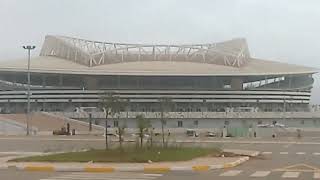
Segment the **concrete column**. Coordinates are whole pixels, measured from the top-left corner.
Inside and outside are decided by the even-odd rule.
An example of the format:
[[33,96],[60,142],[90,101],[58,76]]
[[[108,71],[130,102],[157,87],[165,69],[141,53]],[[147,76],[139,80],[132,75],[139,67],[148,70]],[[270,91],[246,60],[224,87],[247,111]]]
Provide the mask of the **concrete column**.
[[231,89],[236,90],[242,90],[243,88],[243,79],[240,77],[234,77],[236,78],[232,78],[231,81]]
[[46,75],[42,75],[42,86],[45,87],[46,87]]
[[61,73],[59,76],[59,86],[62,87],[63,85],[63,75]]
[[267,84],[268,83],[267,76],[265,76],[265,89]]
[[17,78],[16,74],[14,74],[12,75],[13,79],[13,85],[15,86],[17,82]]
[[46,111],[46,103],[44,102],[43,101],[42,106],[43,111]]
[[287,77],[289,78],[289,86],[288,84],[289,88],[288,86],[289,90],[292,86],[292,76]]
[[120,75],[118,75],[117,78],[117,88],[119,89],[121,84]]

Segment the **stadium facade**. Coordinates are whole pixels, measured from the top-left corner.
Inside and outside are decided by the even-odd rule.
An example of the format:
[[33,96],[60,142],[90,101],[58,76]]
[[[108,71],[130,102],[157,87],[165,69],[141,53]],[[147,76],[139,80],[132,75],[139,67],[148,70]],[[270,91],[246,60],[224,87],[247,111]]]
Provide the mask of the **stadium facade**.
[[[250,56],[249,49],[245,39],[234,39],[220,43],[173,45],[165,45],[112,43],[93,41],[62,36],[55,36],[47,35],[39,56],[31,59],[31,99],[33,111],[58,111],[75,118],[86,118],[90,115],[81,113],[75,114],[74,109],[82,107],[98,107],[101,95],[106,92],[111,92],[127,103],[121,114],[112,125],[117,126],[119,120],[129,124],[136,114],[143,113],[148,118],[152,119],[157,127],[160,109],[159,102],[162,98],[170,98],[174,104],[166,115],[168,119],[167,126],[174,128],[182,127],[191,128],[196,127],[225,126],[233,123],[248,126],[291,118],[292,123],[296,118],[299,125],[301,121],[312,120],[310,126],[320,123],[315,115],[307,115],[311,110],[309,105],[313,80],[312,76],[318,69],[301,66],[259,59]],[[1,81],[0,102],[3,113],[11,113],[24,112],[26,108],[27,60],[21,59],[16,61],[9,61],[0,63],[0,77]],[[89,116],[97,119],[103,119],[103,113],[95,112]]]

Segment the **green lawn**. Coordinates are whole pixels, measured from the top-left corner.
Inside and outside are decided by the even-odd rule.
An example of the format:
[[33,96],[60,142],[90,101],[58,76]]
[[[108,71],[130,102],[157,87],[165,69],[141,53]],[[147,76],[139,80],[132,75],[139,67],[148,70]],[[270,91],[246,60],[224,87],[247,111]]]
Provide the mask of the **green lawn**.
[[149,149],[145,148],[142,149],[138,148],[128,148],[121,150],[117,149],[107,150],[91,150],[83,152],[74,152],[55,154],[52,155],[36,156],[21,158],[10,160],[12,162],[88,162],[90,161],[97,162],[148,162],[149,159],[154,162],[169,161],[181,161],[190,160],[197,157],[212,156],[218,156],[222,153],[219,149],[215,148],[189,148],[183,147],[175,148],[171,147],[169,148],[153,148]]

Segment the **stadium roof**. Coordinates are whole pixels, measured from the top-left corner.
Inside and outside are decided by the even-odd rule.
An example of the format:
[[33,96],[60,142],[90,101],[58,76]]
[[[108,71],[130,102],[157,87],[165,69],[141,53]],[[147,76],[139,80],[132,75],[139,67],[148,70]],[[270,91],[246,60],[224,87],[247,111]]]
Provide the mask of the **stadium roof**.
[[[248,47],[244,39],[236,39],[219,43],[188,45],[156,45],[134,44],[107,43],[66,37],[62,36],[47,36],[39,57],[32,58],[31,63],[31,72],[44,73],[77,74],[100,75],[144,75],[149,76],[153,75],[168,76],[246,76],[269,75],[306,74],[317,73],[317,69],[301,66],[271,61],[257,59],[250,57]],[[26,72],[27,64],[27,60],[21,59],[16,61],[0,62],[0,71]]]
[[[257,59],[251,59],[246,66],[239,68],[221,65],[187,62],[150,61],[135,62],[119,63],[102,65],[100,66],[90,67],[82,65],[69,61],[54,57],[41,56],[31,59],[31,71],[41,73],[50,73],[73,74],[103,75],[170,75],[193,76],[204,76],[208,75],[217,76],[239,76],[262,75],[275,75],[298,74],[304,74],[317,73],[316,69],[300,66]],[[1,62],[0,67],[0,71],[26,72],[27,60],[21,60],[6,62]]]

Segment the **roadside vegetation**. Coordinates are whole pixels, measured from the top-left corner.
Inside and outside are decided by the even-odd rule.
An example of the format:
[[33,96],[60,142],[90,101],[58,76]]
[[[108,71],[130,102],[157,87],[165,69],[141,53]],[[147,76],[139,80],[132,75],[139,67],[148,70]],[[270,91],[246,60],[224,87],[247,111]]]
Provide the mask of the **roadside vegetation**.
[[177,161],[182,161],[191,160],[195,158],[202,157],[214,157],[221,156],[222,153],[220,149],[216,148],[203,148],[181,147],[168,147],[164,148],[160,147],[147,148],[125,147],[127,148],[118,149],[96,150],[95,149],[82,152],[74,152],[54,154],[51,155],[35,156],[20,158],[10,160],[10,162],[127,162],[146,163],[150,162]]

